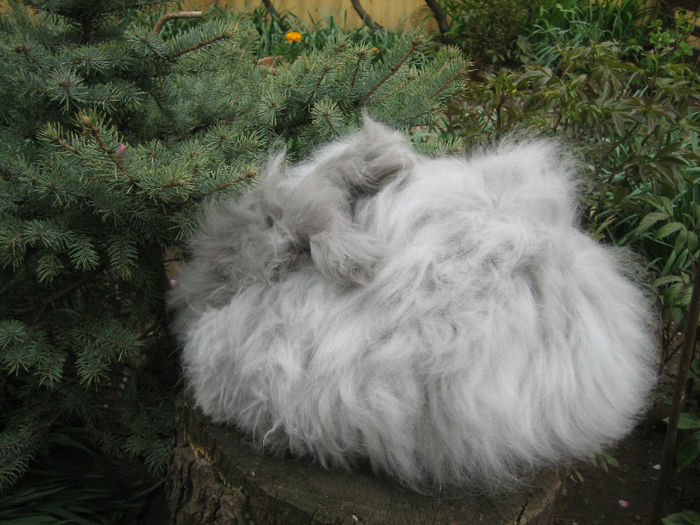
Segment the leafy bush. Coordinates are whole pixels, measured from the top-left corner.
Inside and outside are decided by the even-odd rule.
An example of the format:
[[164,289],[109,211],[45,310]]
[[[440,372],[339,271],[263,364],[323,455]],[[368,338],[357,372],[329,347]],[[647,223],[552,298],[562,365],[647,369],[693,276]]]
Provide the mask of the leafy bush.
[[[694,54],[687,40],[693,27],[681,11],[676,17],[652,17],[642,2],[572,2],[543,2],[532,28],[524,31],[512,56],[523,62],[512,69],[491,69],[482,72],[477,81],[468,84],[465,94],[446,114],[443,131],[446,136],[461,136],[470,144],[494,143],[509,135],[554,136],[567,147],[580,153],[580,164],[583,169],[582,218],[589,231],[604,242],[633,249],[646,265],[646,274],[636,278],[645,283],[660,309],[664,366],[676,354],[682,341],[679,334],[687,321],[696,264],[700,255],[700,183],[698,131],[700,120],[700,85],[696,65],[689,60]],[[687,412],[680,421],[685,434],[677,449],[677,464],[681,469],[696,461],[700,453],[700,435],[697,431],[698,390],[688,386]],[[681,511],[662,520],[667,524],[698,523],[698,513]],[[698,362],[696,358],[691,375],[697,384]],[[482,45],[493,46],[486,39]]]
[[528,2],[520,2],[513,0],[496,0],[487,2],[479,0],[442,0],[441,3],[451,21],[449,34],[452,43],[461,47],[469,57],[481,67],[490,66],[513,65],[519,62],[519,53],[518,49],[520,40],[532,24],[544,0],[539,0]]
[[[551,66],[558,58],[558,49],[562,46],[586,46],[613,40],[626,54],[627,50],[638,51],[648,44],[648,22],[653,15],[657,14],[658,8],[638,0],[603,0],[593,1],[569,0],[562,2],[547,2],[541,5],[536,17],[521,42],[523,54],[522,60],[529,63],[537,63],[544,66]],[[657,20],[659,29],[662,21]]]
[[564,47],[558,50],[556,70],[534,64],[521,71],[509,70],[483,74],[483,81],[467,85],[464,101],[448,114],[443,132],[448,136],[460,135],[469,143],[493,142],[513,133],[557,136],[581,152],[581,161],[586,170],[584,221],[592,233],[616,245],[632,247],[646,258],[652,281],[650,288],[662,307],[665,346],[670,347],[690,297],[693,261],[698,257],[698,231],[700,224],[700,181],[697,164],[700,154],[698,134],[700,119],[698,75],[693,68],[670,58],[674,48],[652,49],[639,55],[637,63],[622,59],[615,44],[608,42],[587,46]]
[[538,64],[544,66],[555,66],[562,49],[569,47],[582,47],[613,41],[620,51],[620,57],[633,61],[640,51],[675,46],[676,50],[668,56],[676,62],[686,60],[693,52],[686,40],[695,25],[682,10],[670,16],[658,5],[638,0],[540,0],[524,3],[513,0],[500,0],[493,2],[484,2],[477,0],[442,0],[441,4],[450,17],[450,34],[452,43],[458,45],[483,69],[495,70],[502,66],[515,67],[525,64]]

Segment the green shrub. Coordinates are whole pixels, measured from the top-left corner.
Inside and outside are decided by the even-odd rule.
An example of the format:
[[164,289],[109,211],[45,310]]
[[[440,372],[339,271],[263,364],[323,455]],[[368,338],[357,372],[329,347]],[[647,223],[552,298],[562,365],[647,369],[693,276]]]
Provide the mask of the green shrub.
[[496,0],[487,2],[480,0],[442,0],[441,3],[451,21],[449,34],[452,43],[461,47],[470,58],[481,68],[489,66],[513,65],[519,62],[519,42],[533,22],[544,0],[538,0],[530,2],[519,2],[515,0]]
[[[375,61],[383,58],[383,53],[395,45],[397,41],[403,38],[404,32],[386,30],[372,31],[367,26],[351,27],[344,16],[326,14],[317,18],[312,16],[309,24],[291,12],[280,13],[279,18],[272,16],[264,7],[260,6],[243,16],[248,17],[260,36],[260,57],[279,57],[291,61],[303,54],[324,49],[342,37],[355,44],[372,49]],[[427,64],[435,54],[432,46],[426,46],[411,56],[411,61],[414,63]],[[290,42],[286,37],[289,32],[297,32],[300,36],[297,42]],[[229,11],[223,16],[232,16]]]
[[[99,1],[87,5],[81,0],[34,0],[35,14],[19,3],[0,16],[0,70],[5,88],[0,96],[0,307],[0,489],[13,485],[26,473],[58,425],[83,429],[85,438],[109,453],[140,457],[155,474],[164,471],[172,412],[179,379],[178,351],[167,334],[168,316],[162,299],[168,288],[163,256],[190,233],[202,202],[243,192],[253,182],[273,143],[284,142],[292,159],[306,155],[315,144],[334,138],[359,124],[363,106],[375,117],[402,129],[433,123],[464,80],[468,66],[456,49],[442,48],[428,63],[415,60],[429,49],[429,39],[417,34],[396,36],[378,59],[371,48],[339,33],[325,44],[271,70],[256,64],[264,46],[249,19],[226,15],[186,23],[184,30],[173,29],[156,36],[129,0]],[[433,140],[424,147],[441,147]]]
[[90,524],[129,523],[143,510],[149,497],[162,486],[163,482],[150,479],[145,476],[134,475],[134,465],[107,461],[99,450],[95,449],[83,428],[58,426],[47,433],[45,441],[46,450],[35,463],[33,469],[21,483],[0,493],[0,523],[17,525],[24,524],[38,525],[63,523]]
[[700,121],[700,86],[697,73],[691,66],[672,60],[673,48],[653,49],[640,54],[636,63],[622,59],[615,44],[609,42],[586,46],[565,47],[558,50],[557,69],[535,65],[520,71],[503,69],[496,73],[485,73],[481,81],[468,84],[464,100],[448,113],[443,131],[448,136],[461,135],[467,143],[492,143],[510,134],[556,136],[580,153],[585,182],[583,218],[588,229],[606,242],[631,247],[646,259],[652,280],[650,287],[663,312],[665,346],[670,347],[690,297],[693,262],[699,256],[698,233],[700,226],[700,179],[697,165],[700,155],[698,136]]
[[651,18],[656,14],[657,8],[639,0],[603,0],[591,1],[569,0],[562,2],[547,1],[543,4],[521,41],[523,54],[521,59],[528,63],[537,63],[544,66],[552,66],[559,56],[558,49],[562,47],[584,46],[613,40],[622,50],[623,56],[640,50],[644,46],[648,46]]
[[500,67],[516,67],[523,64],[537,64],[554,68],[563,48],[584,47],[606,42],[614,42],[620,51],[620,57],[633,61],[642,50],[675,47],[674,53],[666,55],[676,62],[686,60],[693,54],[687,39],[694,26],[682,10],[678,16],[669,16],[660,6],[640,0],[540,0],[524,3],[513,0],[498,0],[492,3],[476,0],[442,0],[441,4],[450,17],[450,41],[462,48],[478,65],[480,69],[496,70]]

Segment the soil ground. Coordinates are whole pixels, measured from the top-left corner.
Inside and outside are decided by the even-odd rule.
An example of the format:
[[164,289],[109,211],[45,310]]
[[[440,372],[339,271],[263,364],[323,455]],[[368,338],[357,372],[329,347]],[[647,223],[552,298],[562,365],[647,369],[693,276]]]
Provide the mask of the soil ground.
[[[665,428],[643,425],[609,453],[620,463],[618,467],[609,467],[607,472],[594,464],[580,464],[577,469],[581,479],[574,472],[566,482],[566,493],[559,498],[554,525],[613,525],[648,524],[656,490],[665,432]],[[694,510],[700,512],[700,469],[697,462],[676,475],[673,479],[665,497],[664,515],[685,510]]]

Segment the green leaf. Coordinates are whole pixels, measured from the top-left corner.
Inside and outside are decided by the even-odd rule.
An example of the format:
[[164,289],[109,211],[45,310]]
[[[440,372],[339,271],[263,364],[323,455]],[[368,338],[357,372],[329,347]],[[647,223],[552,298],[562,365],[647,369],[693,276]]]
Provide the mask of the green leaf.
[[688,237],[687,242],[688,248],[691,252],[696,250],[698,246],[699,242],[698,241],[698,236],[695,232],[689,231],[688,233]]
[[679,429],[700,429],[700,417],[694,414],[686,412],[682,412],[680,415],[679,424]]
[[666,275],[655,280],[651,285],[653,288],[657,288],[666,285],[670,283],[683,282],[683,280],[680,276],[674,275]]
[[[682,412],[679,418],[678,429],[700,429],[700,418],[694,414],[687,412]],[[668,424],[670,417],[665,417],[662,420]]]
[[612,204],[616,207],[629,193],[629,188],[625,186],[620,185],[615,187],[613,191],[613,195]]
[[611,455],[607,453],[600,453],[595,456],[594,461],[596,465],[606,472],[610,471],[608,466],[619,467],[619,463],[616,458]]
[[655,237],[657,239],[661,239],[666,237],[677,231],[681,230],[685,230],[685,226],[681,223],[677,222],[673,222],[666,224],[657,230]]
[[691,464],[700,454],[700,432],[695,432],[686,438],[679,444],[677,452],[677,466],[679,471]]
[[700,513],[693,511],[684,511],[684,512],[672,514],[662,519],[663,525],[700,525]]
[[642,233],[648,229],[657,222],[664,219],[668,218],[668,214],[661,212],[651,212],[644,217],[640,222],[639,226],[634,230],[638,233]]

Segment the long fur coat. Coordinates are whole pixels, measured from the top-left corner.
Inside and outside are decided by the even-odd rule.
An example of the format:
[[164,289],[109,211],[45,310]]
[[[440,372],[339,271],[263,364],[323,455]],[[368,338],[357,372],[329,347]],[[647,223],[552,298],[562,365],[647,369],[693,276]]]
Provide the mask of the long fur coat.
[[376,469],[417,490],[448,486],[491,490],[512,487],[537,468],[593,454],[629,432],[644,409],[654,380],[654,347],[646,298],[625,276],[619,257],[578,230],[573,168],[552,144],[534,142],[505,146],[473,158],[425,158],[416,154],[402,135],[366,118],[360,132],[322,148],[308,161],[285,171],[282,154],[272,157],[261,184],[241,198],[206,210],[190,246],[191,256],[168,300],[175,313],[175,330],[182,343],[185,374],[199,407],[215,421],[235,425],[266,451],[312,457],[326,467],[351,467],[366,460]]

